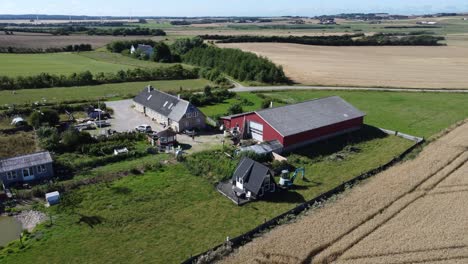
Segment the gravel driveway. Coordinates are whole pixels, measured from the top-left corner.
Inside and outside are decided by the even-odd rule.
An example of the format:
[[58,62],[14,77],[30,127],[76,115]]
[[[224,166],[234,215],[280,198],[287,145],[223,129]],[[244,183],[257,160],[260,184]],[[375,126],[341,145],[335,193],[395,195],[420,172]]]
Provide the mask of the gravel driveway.
[[[147,124],[151,126],[154,131],[161,131],[165,129],[162,126],[153,121],[148,117],[132,108],[132,98],[127,100],[114,101],[106,102],[107,107],[111,108],[115,111],[110,120],[112,126],[105,129],[112,129],[121,132],[134,131],[136,126],[143,124]],[[177,135],[177,141],[187,147],[186,151],[190,153],[206,150],[222,144],[223,136],[220,131],[220,134],[198,135],[193,139],[187,135],[181,134]]]

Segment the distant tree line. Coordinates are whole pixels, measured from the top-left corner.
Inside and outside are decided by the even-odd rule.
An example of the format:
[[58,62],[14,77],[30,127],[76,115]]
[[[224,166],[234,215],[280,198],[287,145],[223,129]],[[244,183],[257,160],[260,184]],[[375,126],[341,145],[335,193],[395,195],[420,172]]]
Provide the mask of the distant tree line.
[[240,81],[255,81],[267,83],[285,83],[289,82],[285,75],[281,66],[277,66],[269,60],[267,59],[248,52],[244,52],[238,49],[223,49],[211,46],[203,46],[199,47],[196,47],[181,56],[183,62],[203,67],[212,68],[216,69]]
[[121,53],[126,54],[132,45],[136,47],[140,44],[146,44],[154,47],[154,54],[149,58],[145,54],[137,53],[132,56],[142,59],[150,59],[159,62],[182,62],[203,68],[200,72],[200,76],[223,86],[227,85],[230,82],[225,78],[224,74],[231,76],[236,79],[242,81],[256,81],[266,83],[285,83],[289,82],[283,71],[282,67],[277,66],[269,60],[251,53],[242,51],[237,49],[223,49],[205,45],[203,39],[199,37],[192,38],[178,39],[169,46],[162,42],[155,42],[151,40],[116,41],[107,45],[107,49],[112,52]]
[[68,52],[75,52],[88,51],[92,51],[92,45],[88,44],[78,44],[76,45],[68,45],[64,47],[53,47],[42,49],[44,48],[32,48],[10,47],[0,47],[0,53],[47,53]]
[[166,36],[166,32],[160,29],[156,29],[142,28],[136,27],[138,28],[112,28],[108,29],[102,28],[91,28],[87,30],[87,34],[90,35],[103,35],[124,36]]
[[33,89],[38,88],[65,87],[91,85],[95,85],[111,83],[134,82],[140,81],[171,80],[194,79],[198,78],[198,68],[192,69],[185,69],[180,64],[168,67],[160,68],[140,68],[125,70],[127,71],[121,70],[115,73],[104,73],[102,72],[94,74],[89,71],[77,73],[73,73],[69,75],[59,75],[44,73],[32,76],[20,76],[16,77],[0,76],[0,90]]
[[382,46],[386,45],[397,46],[405,46],[409,45],[416,46],[435,46],[440,45],[438,42],[446,38],[441,37],[426,35],[389,34],[381,33],[370,36],[365,35],[360,33],[358,34],[335,36],[257,36],[243,35],[239,36],[217,35],[202,35],[201,38],[209,40],[217,40],[217,43],[234,43],[257,42],[293,43],[297,44],[312,45],[337,46]]
[[98,35],[105,36],[103,35],[122,36],[166,36],[166,32],[160,29],[154,29],[135,27],[125,27],[109,28],[101,27],[73,26],[49,27],[13,27],[9,26],[8,28],[2,28],[2,30],[7,30],[11,32],[22,32],[39,33],[43,33],[57,35],[69,35],[75,33],[84,33],[90,35]]

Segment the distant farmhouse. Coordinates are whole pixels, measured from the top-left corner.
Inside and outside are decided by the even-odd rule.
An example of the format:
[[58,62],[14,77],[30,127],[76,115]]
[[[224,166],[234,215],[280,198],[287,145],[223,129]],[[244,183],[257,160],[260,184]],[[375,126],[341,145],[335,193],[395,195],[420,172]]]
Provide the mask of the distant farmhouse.
[[132,44],[130,51],[131,54],[133,54],[138,51],[139,51],[149,57],[154,53],[154,48],[149,45],[139,44],[138,45],[136,49]]
[[18,183],[25,183],[38,180],[48,179],[54,176],[53,165],[52,166],[53,161],[51,156],[49,152],[39,152],[32,154],[5,159],[0,160],[0,179],[6,187]]
[[138,95],[134,99],[134,106],[136,110],[151,118],[158,123],[166,126],[172,128],[173,131],[178,132],[182,132],[185,130],[190,130],[195,128],[202,129],[206,127],[206,117],[200,110],[189,102],[178,97],[157,90],[150,86],[148,86]]
[[280,107],[264,109],[259,111],[240,114],[221,118],[224,128],[234,134],[238,134],[243,138],[251,138],[260,142],[265,142],[271,150],[277,150],[282,146],[282,151],[290,151],[296,148],[315,142],[357,130],[362,127],[365,114],[338,96],[312,100]]

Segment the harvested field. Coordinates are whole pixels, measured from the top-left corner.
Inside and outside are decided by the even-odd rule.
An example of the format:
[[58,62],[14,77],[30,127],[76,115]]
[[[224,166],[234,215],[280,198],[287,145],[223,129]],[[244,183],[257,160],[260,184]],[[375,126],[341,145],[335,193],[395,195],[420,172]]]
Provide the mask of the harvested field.
[[468,124],[467,122],[426,147],[416,159],[405,162],[383,172],[340,197],[336,202],[327,204],[323,207],[308,213],[296,222],[278,227],[262,237],[256,239],[225,259],[223,263],[367,263],[426,263],[430,262],[457,263],[466,263],[468,259],[468,217],[465,202],[468,198],[467,178],[468,166]]
[[415,88],[468,88],[468,47],[460,46],[420,47],[334,47],[271,43],[233,43],[231,44],[218,44],[222,47],[239,48],[246,51],[250,51],[269,58],[275,63],[283,66],[287,76],[291,78],[298,83],[313,85],[320,85],[333,86],[337,85],[346,86],[400,87]]
[[116,40],[146,39],[161,40],[165,39],[165,37],[139,36],[98,36],[80,35],[58,36],[34,33],[35,34],[18,32],[13,35],[5,35],[4,32],[0,32],[0,47],[8,47],[10,46],[18,48],[39,48],[62,47],[69,45],[85,43],[86,44],[91,44],[94,48],[98,48],[104,46],[109,43]]

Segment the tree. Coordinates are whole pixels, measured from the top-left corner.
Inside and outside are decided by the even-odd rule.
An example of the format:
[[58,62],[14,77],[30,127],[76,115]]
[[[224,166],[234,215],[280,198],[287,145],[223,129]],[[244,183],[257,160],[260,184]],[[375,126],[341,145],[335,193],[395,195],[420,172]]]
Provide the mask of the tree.
[[153,61],[158,62],[172,62],[172,56],[170,48],[163,42],[158,42],[154,47],[154,52],[151,58]]
[[198,37],[193,37],[195,38],[183,38],[175,40],[173,44],[171,46],[172,51],[177,54],[182,55],[186,53],[192,49],[196,47],[200,47],[204,45],[204,42],[202,38]]
[[58,150],[60,145],[60,137],[58,132],[56,128],[52,127],[40,127],[36,132],[37,135],[39,139],[39,143],[41,147],[47,150],[54,151],[54,150]]
[[74,129],[69,129],[63,133],[62,136],[62,144],[64,148],[70,151],[77,150],[75,149],[81,145],[89,144],[93,142],[94,141],[90,134],[86,132],[80,132]]
[[241,105],[239,104],[235,104],[231,106],[228,109],[228,114],[231,115],[239,114],[244,112],[244,111]]
[[59,119],[59,115],[55,110],[49,109],[45,109],[37,111],[36,111],[31,114],[30,119],[30,123],[34,128],[38,128],[44,125],[52,127],[57,125],[59,123],[60,117]]

